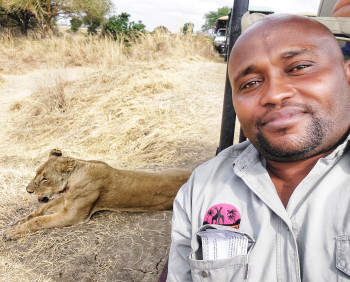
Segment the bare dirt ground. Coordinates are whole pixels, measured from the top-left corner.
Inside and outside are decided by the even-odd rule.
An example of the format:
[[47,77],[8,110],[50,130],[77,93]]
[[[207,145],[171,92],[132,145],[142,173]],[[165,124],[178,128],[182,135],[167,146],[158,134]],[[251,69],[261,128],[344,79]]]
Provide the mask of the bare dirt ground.
[[[172,211],[160,211],[145,213],[126,213],[102,212],[95,214],[89,222],[85,224],[36,232],[17,241],[0,241],[0,281],[157,281],[167,259],[169,249]],[[0,120],[2,127],[0,138],[3,149],[0,155],[0,168],[4,171],[0,175],[0,196],[10,207],[0,214],[0,226],[2,230],[34,209],[38,204],[26,195],[25,187],[34,175],[35,168],[46,159],[51,144],[45,144],[41,150],[37,148],[31,152],[30,144],[26,150],[11,132],[14,123],[13,110],[17,100],[25,101],[45,84],[54,84],[56,79],[71,81],[80,79],[93,72],[91,69],[74,68],[61,71],[43,69],[20,75],[1,75],[3,82],[0,88]],[[176,72],[177,80],[181,82],[181,87],[174,86],[160,94],[170,99],[180,91],[186,91],[190,110],[205,119],[206,131],[201,133],[191,129],[198,143],[182,142],[180,153],[186,156],[167,165],[171,167],[183,167],[192,169],[215,155],[216,147],[218,146],[226,68],[224,63],[194,61],[188,63],[186,67]],[[79,147],[74,148],[74,143],[67,142],[67,148],[81,158],[93,158],[106,161],[113,166],[119,165],[117,151],[114,156],[85,152]],[[153,168],[152,163],[140,167]],[[179,112],[178,115],[186,116],[187,112]],[[33,158],[33,152],[39,155]]]

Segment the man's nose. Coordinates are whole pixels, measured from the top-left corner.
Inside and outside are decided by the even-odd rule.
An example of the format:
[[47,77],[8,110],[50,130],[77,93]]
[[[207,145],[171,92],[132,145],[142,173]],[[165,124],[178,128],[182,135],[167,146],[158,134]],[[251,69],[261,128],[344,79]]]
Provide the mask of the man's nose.
[[261,98],[261,103],[264,107],[265,106],[269,104],[273,105],[277,105],[279,104],[285,99],[295,96],[295,89],[290,83],[290,82],[283,78],[279,76],[280,77],[275,77],[271,78],[270,77],[265,86],[264,93],[262,93]]

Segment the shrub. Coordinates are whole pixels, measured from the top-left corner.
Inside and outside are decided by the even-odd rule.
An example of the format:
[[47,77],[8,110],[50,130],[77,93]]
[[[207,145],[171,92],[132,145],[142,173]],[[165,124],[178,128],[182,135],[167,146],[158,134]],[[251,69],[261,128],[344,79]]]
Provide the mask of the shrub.
[[82,23],[82,20],[76,17],[73,17],[70,21],[71,26],[71,30],[74,32],[77,32],[82,25],[83,21]]
[[146,27],[140,20],[136,23],[132,21],[133,22],[129,22],[129,19],[130,15],[126,13],[121,13],[120,15],[114,16],[109,18],[107,24],[106,22],[103,28],[103,34],[108,35],[110,35],[115,40],[122,38],[123,39],[125,43],[127,43],[132,39],[137,38],[139,33],[141,32],[145,32],[145,27]]

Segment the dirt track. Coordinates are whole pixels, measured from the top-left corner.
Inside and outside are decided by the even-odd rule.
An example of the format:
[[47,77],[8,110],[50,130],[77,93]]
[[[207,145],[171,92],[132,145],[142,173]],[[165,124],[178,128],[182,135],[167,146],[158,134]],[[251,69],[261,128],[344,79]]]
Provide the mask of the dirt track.
[[[11,276],[12,281],[156,281],[167,259],[170,240],[171,219],[172,211],[162,211],[147,213],[120,213],[104,212],[98,213],[86,224],[58,229],[41,231],[17,241],[0,243],[0,277]],[[201,70],[193,73],[193,77],[183,77],[183,88],[193,89],[193,97],[200,96],[202,100],[205,95],[211,95],[211,111],[208,115],[208,125],[210,133],[205,136],[207,146],[202,151],[201,160],[195,160],[186,167],[192,168],[204,160],[214,156],[216,147],[218,145],[226,66],[222,63],[207,63],[203,69],[203,64],[193,61],[193,69]],[[48,70],[39,70],[28,74],[17,76],[1,76],[7,81],[0,90],[0,100],[4,114],[16,99],[28,96],[49,80]],[[32,160],[26,160],[24,156],[13,157],[17,154],[13,151],[10,157],[4,156],[0,167],[9,167],[14,158],[18,158],[17,162],[24,166]],[[36,204],[31,203],[24,206],[17,205],[15,213],[25,216]],[[84,74],[85,70],[73,69],[67,71],[67,77],[73,80]],[[11,223],[11,216],[7,214],[0,214],[0,227],[4,229],[6,224]],[[7,115],[0,115],[1,123],[6,126],[7,122]],[[23,180],[23,193],[28,177]],[[0,136],[5,143],[5,136]],[[54,74],[50,83],[55,80]],[[184,148],[184,152],[192,150]],[[210,89],[208,94],[208,85],[211,85]]]

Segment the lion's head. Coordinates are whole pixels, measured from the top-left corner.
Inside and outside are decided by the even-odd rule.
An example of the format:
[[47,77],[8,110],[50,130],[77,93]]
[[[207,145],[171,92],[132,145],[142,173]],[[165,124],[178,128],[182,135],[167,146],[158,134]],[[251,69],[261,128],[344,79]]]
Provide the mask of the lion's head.
[[77,162],[73,159],[62,157],[61,151],[55,149],[50,152],[48,160],[38,169],[35,177],[29,184],[26,189],[28,193],[33,194],[38,198],[39,202],[47,202],[59,194],[65,191],[69,176],[75,167]]

